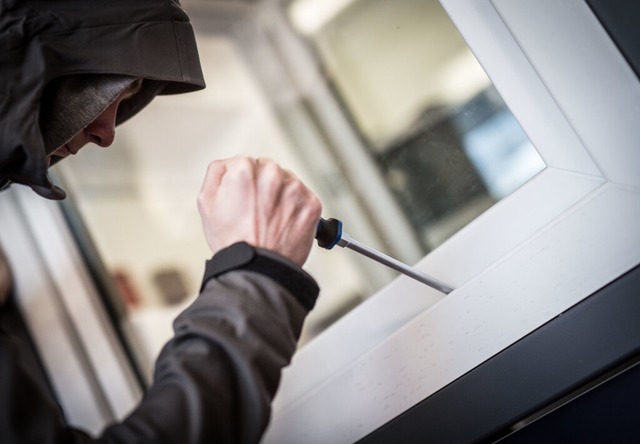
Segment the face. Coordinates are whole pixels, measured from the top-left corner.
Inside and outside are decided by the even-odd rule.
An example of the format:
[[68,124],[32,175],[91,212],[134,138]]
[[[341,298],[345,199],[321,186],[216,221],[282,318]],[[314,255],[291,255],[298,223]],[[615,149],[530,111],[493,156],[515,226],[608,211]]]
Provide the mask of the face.
[[115,125],[118,108],[121,102],[131,97],[141,90],[142,83],[142,79],[138,79],[131,84],[128,88],[88,125],[68,142],[64,145],[57,148],[50,154],[49,159],[53,156],[60,158],[64,158],[71,154],[74,155],[83,147],[89,143],[93,143],[102,147],[108,147],[113,143],[115,136]]

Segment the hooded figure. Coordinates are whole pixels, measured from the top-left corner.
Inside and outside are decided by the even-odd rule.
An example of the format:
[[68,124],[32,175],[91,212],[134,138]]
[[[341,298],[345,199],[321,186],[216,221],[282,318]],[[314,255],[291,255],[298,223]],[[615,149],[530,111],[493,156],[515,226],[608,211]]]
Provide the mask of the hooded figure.
[[111,0],[107,2],[98,0],[0,0],[0,190],[12,182],[28,185],[41,196],[52,199],[63,199],[66,193],[50,182],[47,173],[51,153],[85,127],[138,78],[142,79],[142,88],[136,95],[119,106],[116,124],[124,122],[144,107],[158,94],[173,94],[203,89],[204,83],[193,32],[187,16],[176,0]]
[[[192,27],[176,0],[0,0],[0,183],[24,183],[45,198],[64,199],[65,192],[51,183],[46,172],[54,154],[65,147],[74,136],[119,99],[115,123],[122,123],[144,107],[155,95],[181,93],[204,88]],[[173,321],[175,336],[165,345],[156,362],[153,382],[138,405],[123,421],[109,425],[96,440],[100,442],[135,443],[258,443],[270,419],[270,405],[279,383],[281,369],[290,362],[305,318],[320,292],[314,280],[302,270],[300,261],[291,261],[287,255],[238,242],[217,252],[207,264],[199,297]],[[29,442],[68,443],[91,442],[94,438],[67,425],[61,411],[41,384],[35,381],[22,348],[0,312],[0,440],[3,444]],[[307,232],[309,249],[321,207],[314,204],[315,211],[290,211],[291,218],[307,216],[306,224],[292,224],[301,232]],[[123,100],[123,93],[138,82],[140,87],[134,95]],[[294,194],[291,205],[308,200]],[[12,286],[1,286],[4,300]],[[278,180],[285,184],[283,172]]]

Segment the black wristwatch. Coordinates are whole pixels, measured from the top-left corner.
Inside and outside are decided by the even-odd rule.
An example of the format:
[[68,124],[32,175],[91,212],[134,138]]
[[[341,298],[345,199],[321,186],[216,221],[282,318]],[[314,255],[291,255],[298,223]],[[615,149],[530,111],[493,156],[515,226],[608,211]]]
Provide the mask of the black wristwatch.
[[256,272],[269,277],[273,279],[285,288],[308,310],[312,309],[319,293],[319,288],[313,278],[296,265],[272,252],[253,247],[245,242],[238,242],[216,253],[211,259],[206,262],[205,271],[201,288],[201,292],[209,280],[233,270],[243,270]]

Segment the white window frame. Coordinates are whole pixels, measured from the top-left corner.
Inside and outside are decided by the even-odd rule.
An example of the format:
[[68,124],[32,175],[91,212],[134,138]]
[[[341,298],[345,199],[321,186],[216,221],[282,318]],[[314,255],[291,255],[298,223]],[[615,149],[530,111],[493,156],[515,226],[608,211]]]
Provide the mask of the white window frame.
[[0,195],[0,241],[7,255],[12,271],[16,300],[47,373],[55,395],[63,410],[68,424],[82,429],[95,435],[111,422],[124,418],[135,406],[142,396],[142,387],[115,331],[59,204],[42,198],[26,187],[15,185]]
[[505,198],[418,263],[417,267],[457,288],[445,297],[402,276],[348,314],[299,351],[284,376],[264,443],[348,443],[357,441],[555,317],[640,263],[640,149],[640,82],[585,2],[578,0],[441,0],[442,4],[544,160],[547,168],[511,195]]

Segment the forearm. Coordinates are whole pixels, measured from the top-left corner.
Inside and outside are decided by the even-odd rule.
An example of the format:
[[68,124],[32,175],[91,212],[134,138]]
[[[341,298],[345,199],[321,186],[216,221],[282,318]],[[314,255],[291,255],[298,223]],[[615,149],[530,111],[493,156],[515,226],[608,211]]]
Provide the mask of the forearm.
[[[158,442],[216,442],[253,443],[258,442],[268,423],[272,400],[280,380],[281,369],[288,364],[294,352],[307,310],[291,293],[273,279],[255,271],[233,270],[208,281],[198,299],[175,320],[175,336],[163,349],[157,361],[154,382],[141,404],[122,424],[111,427],[104,434],[105,439],[116,442],[151,441]],[[297,276],[314,283],[300,271],[293,271]]]
[[[49,442],[86,443],[96,441],[114,443],[253,443],[258,442],[268,423],[271,402],[279,383],[281,369],[289,363],[307,311],[292,293],[272,278],[253,271],[233,270],[208,280],[197,300],[177,318],[174,324],[175,336],[163,349],[157,361],[154,382],[136,409],[122,422],[109,426],[100,438],[94,439],[81,431],[66,426],[58,406],[52,404],[19,364],[15,349],[5,337],[0,338],[0,391],[2,395],[2,442]],[[299,269],[292,268],[289,278],[307,281],[311,292],[305,296],[312,299],[318,294],[316,284]]]

